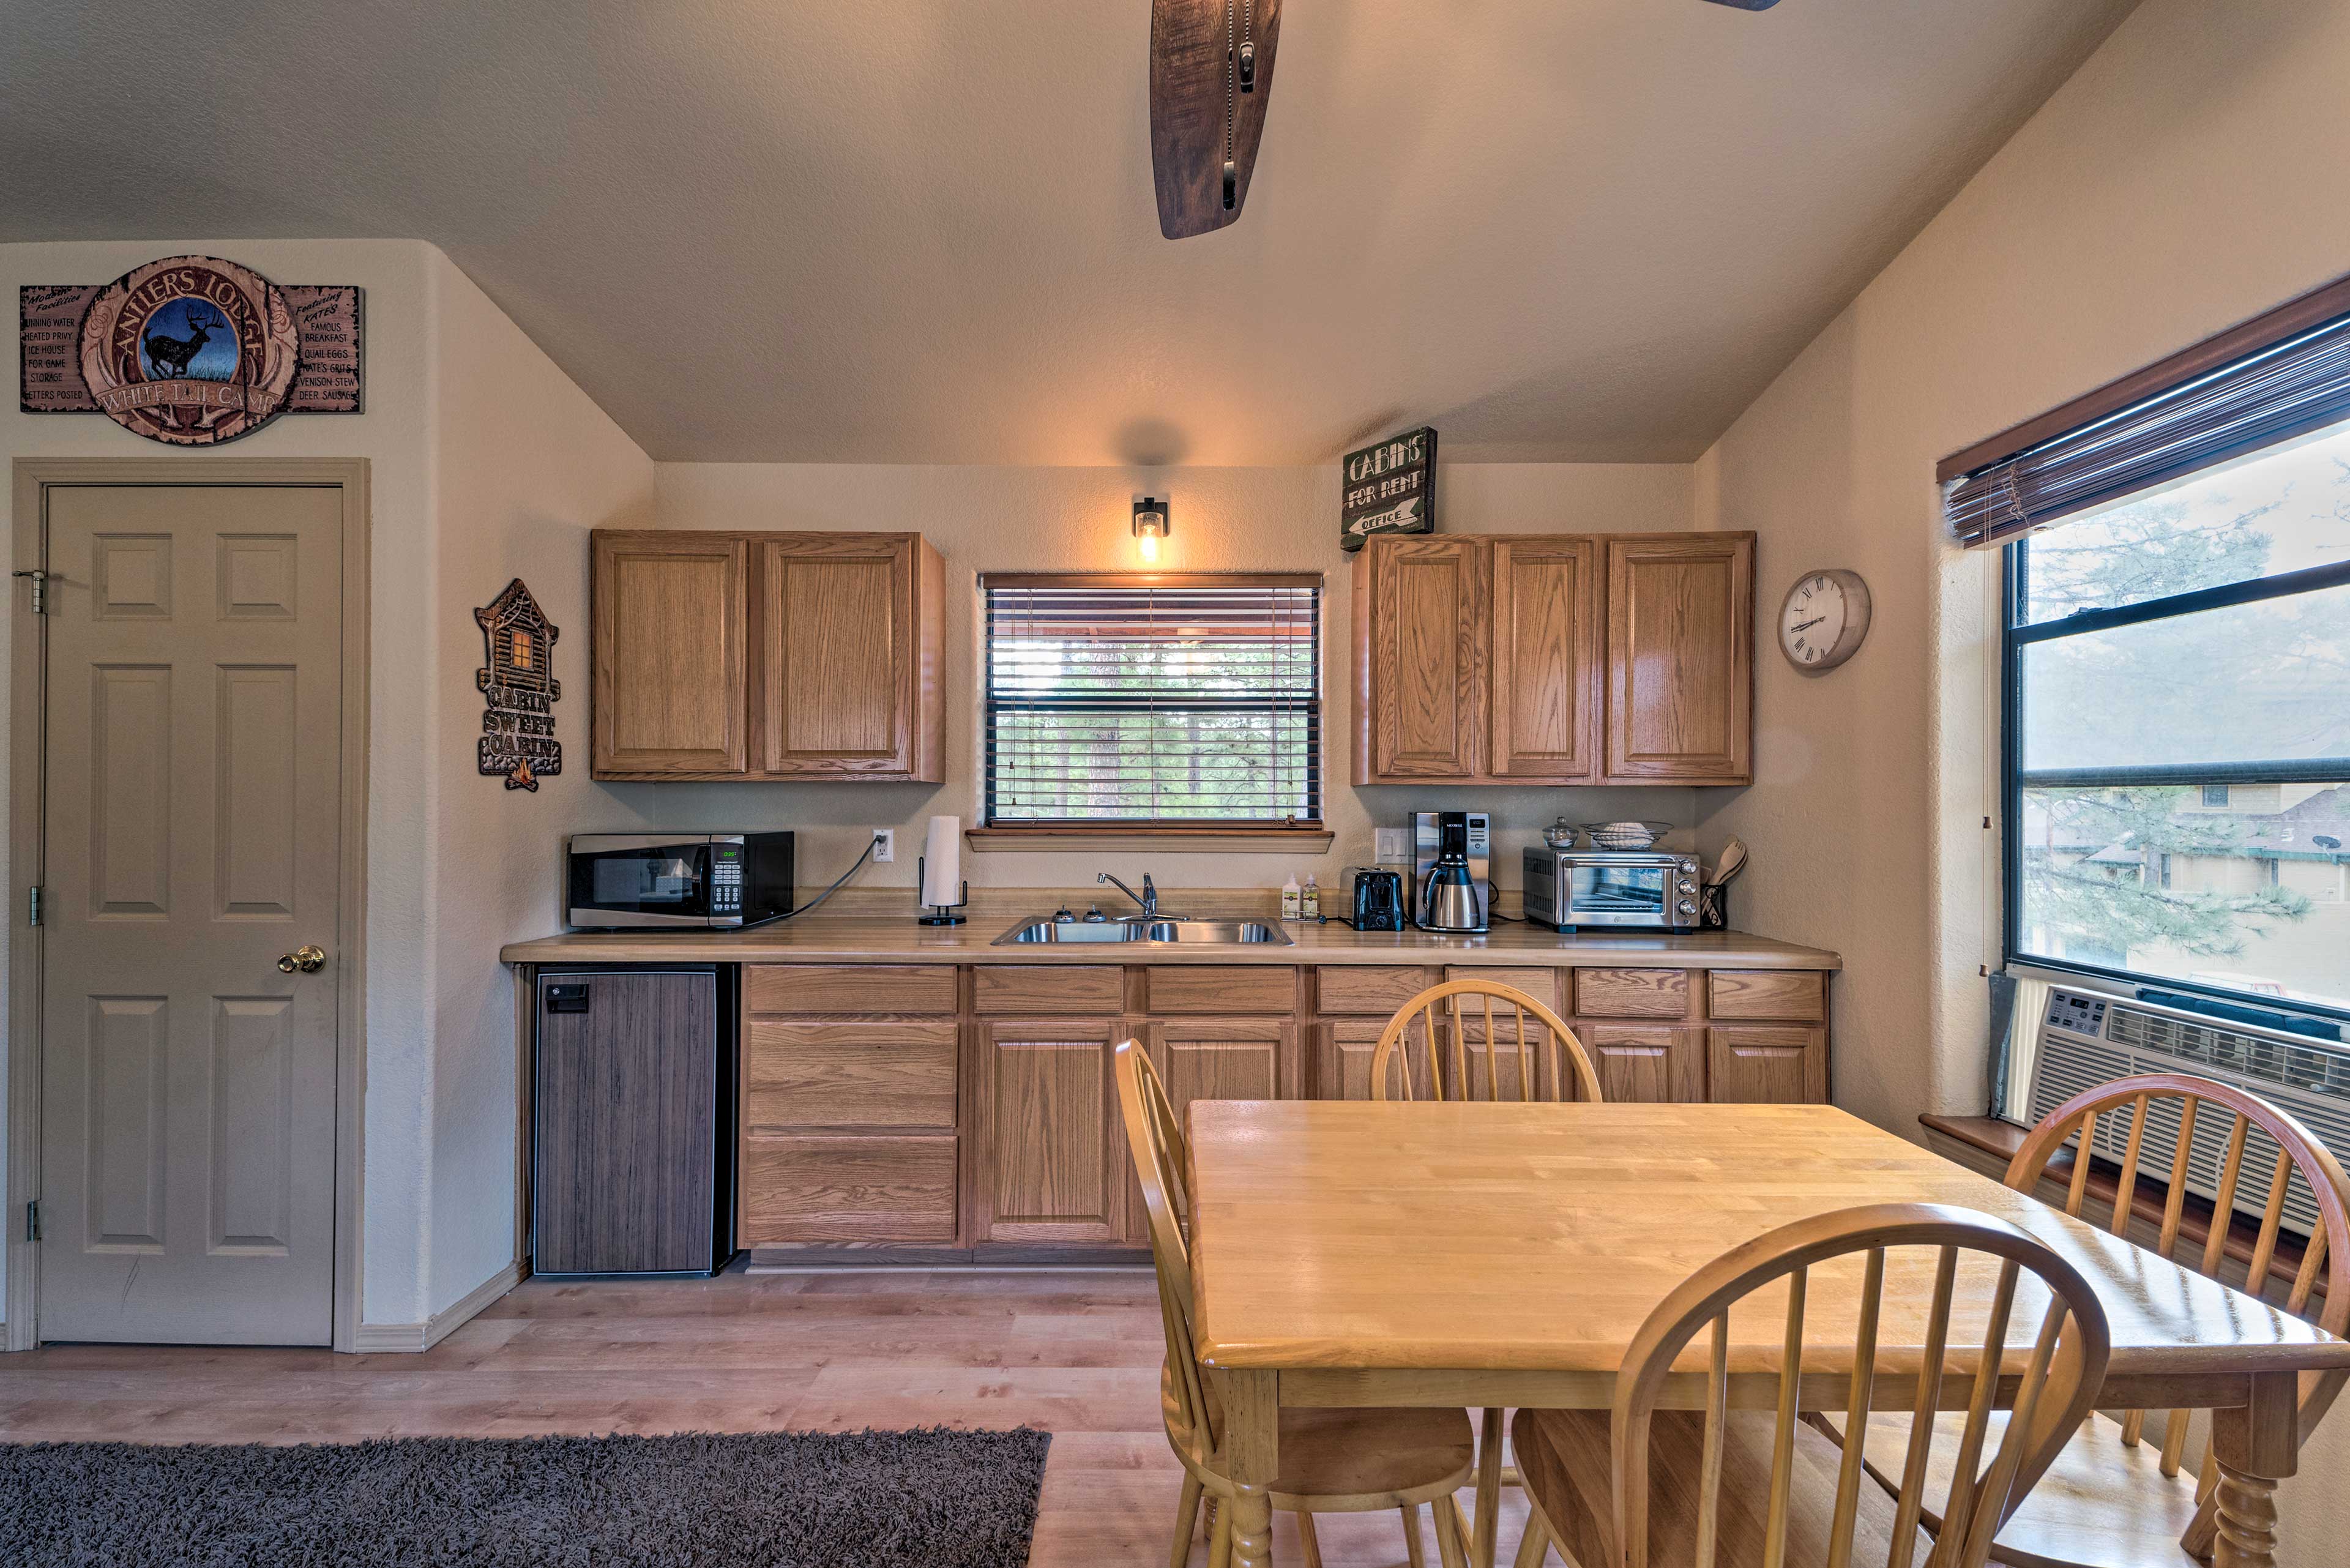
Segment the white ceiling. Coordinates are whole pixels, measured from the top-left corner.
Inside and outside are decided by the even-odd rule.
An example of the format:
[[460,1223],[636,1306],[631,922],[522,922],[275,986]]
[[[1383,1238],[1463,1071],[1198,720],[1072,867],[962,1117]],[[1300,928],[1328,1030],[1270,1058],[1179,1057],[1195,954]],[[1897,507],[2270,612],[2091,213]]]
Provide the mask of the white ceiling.
[[415,236],[436,242],[657,459],[1031,463],[1316,462],[1402,423],[1434,422],[1449,460],[1685,461],[1703,448],[2117,24],[2136,0],[1788,0],[1762,15],[1686,0],[1286,0],[1264,148],[1242,221],[1223,233],[1170,243],[1159,236],[1148,164],[1146,0],[378,0],[338,5],[11,4],[0,46],[0,239]]

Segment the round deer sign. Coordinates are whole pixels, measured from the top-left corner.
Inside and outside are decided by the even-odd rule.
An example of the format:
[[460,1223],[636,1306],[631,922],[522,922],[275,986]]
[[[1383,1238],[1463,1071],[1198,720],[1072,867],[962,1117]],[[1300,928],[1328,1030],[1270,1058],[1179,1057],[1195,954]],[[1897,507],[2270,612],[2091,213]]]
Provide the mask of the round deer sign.
[[84,379],[99,409],[125,429],[151,440],[186,446],[215,445],[250,433],[283,410],[297,366],[297,334],[292,312],[280,289],[248,268],[213,257],[180,256],[151,262],[130,272],[95,296],[83,319],[80,342]]

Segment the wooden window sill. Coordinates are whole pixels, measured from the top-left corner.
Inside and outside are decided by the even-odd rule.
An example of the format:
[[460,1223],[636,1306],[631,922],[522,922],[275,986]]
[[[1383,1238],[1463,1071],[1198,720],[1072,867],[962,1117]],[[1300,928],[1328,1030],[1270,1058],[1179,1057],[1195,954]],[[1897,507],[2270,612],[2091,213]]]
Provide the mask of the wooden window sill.
[[[1918,1118],[1928,1130],[1997,1159],[2002,1166],[2011,1161],[2028,1136],[2028,1129],[1997,1118],[1950,1116],[1929,1114]],[[2190,1189],[2184,1201],[2180,1226],[2181,1247],[2173,1255],[2199,1262],[2210,1234],[2213,1204]],[[2158,1232],[2168,1198],[2168,1183],[2140,1172],[2132,1199],[2133,1229],[2142,1226]],[[2086,1213],[2110,1212],[2119,1181],[2119,1166],[2101,1156],[2093,1156],[2086,1190],[2093,1202],[2085,1204]],[[2279,1234],[2270,1266],[2270,1277],[2289,1290],[2303,1261],[2303,1245],[2288,1231]],[[2258,1236],[2258,1226],[2240,1213],[2232,1219],[2222,1253],[2240,1272],[2249,1267]],[[2058,1151],[2049,1161],[2042,1181],[2069,1190],[2075,1154],[2069,1148]],[[2322,1270],[2306,1314],[2314,1318],[2326,1293]]]
[[964,838],[973,853],[1012,853],[1080,850],[1098,852],[1319,854],[1328,851],[1336,833],[1321,826],[1267,826],[1263,827],[1118,826],[1063,826],[974,827],[965,830]]

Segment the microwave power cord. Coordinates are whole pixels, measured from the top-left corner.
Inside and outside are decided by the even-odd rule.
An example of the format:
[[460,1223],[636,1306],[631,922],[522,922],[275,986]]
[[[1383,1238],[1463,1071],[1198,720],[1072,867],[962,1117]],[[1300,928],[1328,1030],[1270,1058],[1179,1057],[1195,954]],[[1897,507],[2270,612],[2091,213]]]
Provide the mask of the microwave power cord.
[[863,867],[881,842],[879,835],[876,834],[868,841],[859,857],[838,878],[813,899],[770,923],[781,923],[813,910],[827,899],[859,869]]

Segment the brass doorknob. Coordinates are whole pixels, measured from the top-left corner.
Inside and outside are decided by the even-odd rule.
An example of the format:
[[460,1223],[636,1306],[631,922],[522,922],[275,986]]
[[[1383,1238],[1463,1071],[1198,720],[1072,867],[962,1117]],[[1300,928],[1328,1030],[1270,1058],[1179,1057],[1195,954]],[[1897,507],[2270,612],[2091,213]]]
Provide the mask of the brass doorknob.
[[306,973],[315,972],[323,967],[328,956],[324,950],[313,944],[305,944],[292,952],[281,956],[276,964],[282,972],[292,973],[297,971]]

